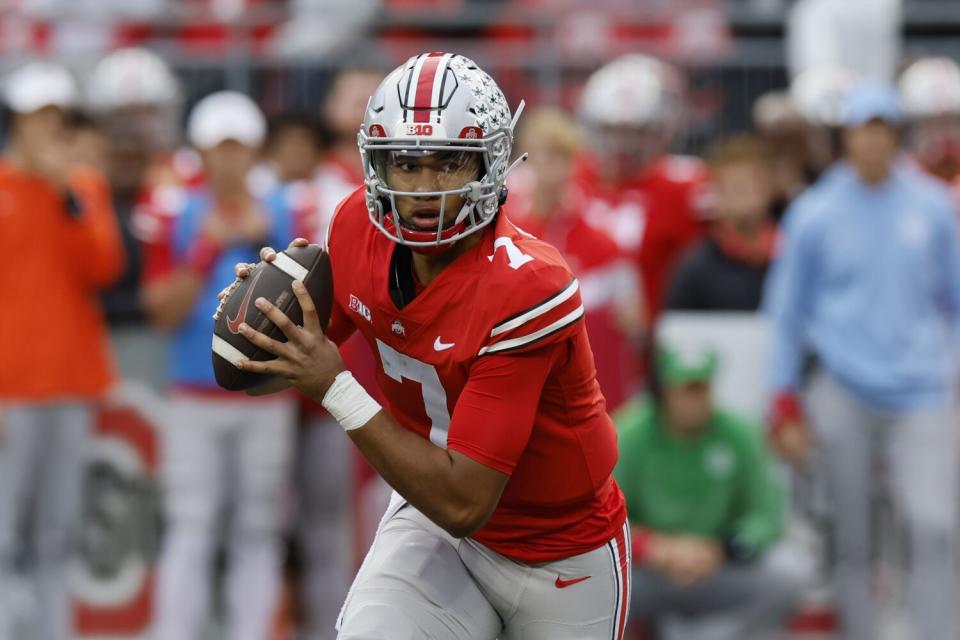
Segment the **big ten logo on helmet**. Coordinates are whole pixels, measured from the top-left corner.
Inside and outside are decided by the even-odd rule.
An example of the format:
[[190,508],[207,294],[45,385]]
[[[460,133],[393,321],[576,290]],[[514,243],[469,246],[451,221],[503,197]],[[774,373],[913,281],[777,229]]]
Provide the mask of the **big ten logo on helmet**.
[[403,130],[404,134],[410,136],[432,136],[437,131],[433,124],[405,124]]
[[358,299],[355,295],[351,294],[349,297],[349,309],[364,317],[368,322],[372,322],[372,316],[368,307]]
[[120,404],[105,406],[98,413],[96,434],[92,442],[84,486],[83,517],[79,540],[79,561],[74,567],[73,582],[75,586],[77,632],[82,637],[103,637],[117,634],[144,633],[149,630],[152,587],[155,579],[153,566],[160,545],[161,513],[159,488],[155,480],[159,459],[159,445],[156,426],[160,400],[144,395],[126,398]]

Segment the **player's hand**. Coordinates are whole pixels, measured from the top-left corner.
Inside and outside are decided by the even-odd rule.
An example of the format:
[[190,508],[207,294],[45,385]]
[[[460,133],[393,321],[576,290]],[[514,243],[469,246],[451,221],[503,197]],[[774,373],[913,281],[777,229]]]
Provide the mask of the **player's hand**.
[[809,427],[802,421],[789,421],[777,426],[771,436],[771,443],[774,449],[784,461],[795,467],[802,467],[808,464],[813,446],[813,440]]
[[[230,291],[236,283],[248,277],[253,268],[257,265],[253,263],[237,263],[234,268],[236,278],[235,282],[221,290],[218,294],[218,300],[222,300]],[[263,247],[260,252],[261,260],[270,262],[276,259],[277,252],[272,247]],[[288,248],[303,247],[308,245],[309,241],[303,238],[296,238],[289,244]]]
[[253,329],[243,322],[240,327],[240,333],[251,342],[276,356],[274,360],[264,361],[241,360],[236,364],[240,370],[280,377],[309,397],[317,401],[321,401],[337,375],[345,369],[337,346],[325,336],[313,301],[302,282],[294,281],[292,287],[303,311],[304,323],[302,327],[297,326],[284,314],[263,297],[255,301],[257,308],[269,318],[286,336],[287,342],[277,341]]

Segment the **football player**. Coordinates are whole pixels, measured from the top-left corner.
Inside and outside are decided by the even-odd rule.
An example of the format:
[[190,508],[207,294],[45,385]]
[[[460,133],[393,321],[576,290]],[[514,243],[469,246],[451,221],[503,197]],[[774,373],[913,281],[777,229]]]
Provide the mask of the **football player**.
[[[503,207],[516,118],[494,80],[469,59],[457,54],[432,53],[415,56],[388,75],[371,97],[359,137],[365,184],[341,203],[326,234],[334,278],[334,312],[325,336],[310,298],[298,281],[293,287],[306,316],[301,328],[261,298],[256,303],[289,337],[283,344],[243,325],[244,336],[278,356],[268,362],[238,361],[240,369],[275,375],[279,381],[264,392],[289,384],[321,402],[395,491],[371,549],[349,593],[339,621],[339,638],[602,639],[622,637],[629,598],[630,553],[623,496],[610,474],[617,458],[616,434],[598,386],[584,322],[578,281],[555,249],[514,227]],[[388,401],[385,409],[373,400],[345,369],[336,346],[354,332],[360,333],[377,356],[377,381]]]
[[620,58],[599,69],[588,80],[582,94],[579,115],[588,130],[592,153],[581,158],[576,175],[577,182],[590,200],[585,211],[588,221],[607,231],[636,262],[642,275],[646,308],[652,322],[662,305],[666,282],[673,264],[702,232],[702,222],[709,204],[706,167],[696,158],[670,155],[667,148],[683,128],[684,81],[676,69],[656,59],[640,54],[631,54]]
[[960,121],[960,66],[948,57],[933,57],[919,60],[906,69],[900,79],[900,88],[904,109],[910,122],[910,143],[916,158],[927,171],[953,185],[954,191],[960,193]]

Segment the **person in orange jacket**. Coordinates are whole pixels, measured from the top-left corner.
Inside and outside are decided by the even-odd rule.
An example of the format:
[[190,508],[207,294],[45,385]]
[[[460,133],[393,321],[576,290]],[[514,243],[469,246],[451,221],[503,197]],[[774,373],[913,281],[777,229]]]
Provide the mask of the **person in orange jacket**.
[[67,70],[48,63],[33,63],[14,71],[5,83],[5,102],[13,116],[10,143],[0,161],[0,251],[7,258],[0,266],[0,288],[5,298],[4,311],[0,312],[0,638],[14,638],[13,590],[14,560],[27,547],[33,563],[38,616],[30,626],[39,640],[64,640],[71,637],[71,613],[66,572],[74,529],[79,513],[85,445],[93,424],[94,402],[109,389],[113,378],[106,331],[96,293],[113,282],[122,272],[124,256],[111,205],[108,185],[94,170],[73,164],[66,115],[78,95],[74,82]]

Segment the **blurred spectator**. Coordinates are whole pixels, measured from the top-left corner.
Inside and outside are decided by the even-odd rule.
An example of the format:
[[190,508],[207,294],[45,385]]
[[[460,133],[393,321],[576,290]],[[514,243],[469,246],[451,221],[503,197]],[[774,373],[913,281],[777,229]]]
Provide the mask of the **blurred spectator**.
[[223,504],[233,505],[227,533],[228,561],[225,591],[229,638],[259,640],[266,637],[278,600],[281,572],[281,534],[284,512],[283,505],[292,454],[295,405],[291,396],[252,398],[220,390],[215,381],[210,358],[211,318],[217,308],[217,293],[234,279],[234,264],[255,261],[260,245],[286,246],[293,235],[292,216],[279,200],[257,200],[247,189],[247,177],[266,135],[266,121],[257,106],[245,95],[224,91],[204,98],[191,113],[188,125],[189,140],[201,152],[208,186],[190,191],[177,215],[169,218],[164,243],[148,246],[144,293],[145,309],[156,326],[174,331],[171,379],[174,389],[169,402],[169,422],[166,426],[162,472],[168,528],[158,568],[155,637],[159,640],[189,640],[199,638],[209,610],[214,560]]
[[267,194],[277,189],[286,191],[286,197],[296,212],[301,224],[315,215],[314,190],[310,182],[315,179],[319,163],[322,157],[322,143],[318,125],[310,116],[288,112],[277,117],[270,122],[262,159],[247,178],[251,189],[255,194]]
[[82,111],[72,111],[67,118],[66,125],[69,136],[73,162],[93,169],[103,176],[109,175],[110,142],[103,131],[95,120]]
[[606,233],[587,224],[583,216],[585,201],[580,189],[572,182],[574,162],[584,146],[583,133],[570,116],[558,110],[539,109],[526,116],[518,137],[518,150],[529,153],[529,160],[510,175],[509,218],[520,228],[552,244],[560,250],[579,280],[589,337],[597,368],[597,376],[609,410],[613,411],[635,392],[639,383],[636,350],[643,315],[639,275],[634,264],[624,257],[617,245]]
[[726,140],[714,146],[708,154],[708,164],[712,178],[717,218],[705,238],[682,259],[672,279],[666,302],[667,309],[697,311],[756,311],[760,306],[764,281],[774,248],[776,230],[771,214],[773,191],[770,153],[763,143],[754,136],[743,135]]
[[633,527],[634,570],[630,618],[635,622],[660,623],[670,616],[705,618],[713,624],[721,614],[734,625],[712,625],[711,640],[776,638],[798,600],[804,578],[771,550],[782,534],[784,522],[784,492],[772,473],[759,428],[715,406],[710,386],[717,364],[717,355],[700,344],[670,345],[659,343],[653,369],[652,398],[631,404],[616,416],[620,439],[620,457],[615,474],[626,498],[629,519]]
[[918,60],[905,70],[900,79],[900,88],[906,115],[910,122],[909,135],[911,149],[918,161],[928,172],[952,185],[955,191],[960,191],[960,66],[950,58],[935,57]]
[[123,250],[112,214],[107,183],[91,169],[74,164],[65,111],[76,103],[77,89],[69,72],[50,63],[32,63],[13,72],[5,86],[6,104],[13,114],[11,141],[0,166],[0,246],[5,257],[0,268],[0,284],[10,307],[0,315],[0,548],[0,638],[22,637],[11,628],[15,559],[24,553],[32,560],[39,615],[32,628],[38,640],[65,640],[72,637],[73,614],[69,597],[67,572],[79,512],[87,440],[93,428],[95,403],[109,388],[113,380],[105,323],[95,300],[96,292],[116,280],[123,267]]
[[171,156],[179,140],[180,88],[171,70],[158,55],[143,49],[132,48],[119,50],[105,57],[94,69],[87,83],[87,101],[109,142],[108,175],[112,187],[113,203],[128,258],[126,270],[118,283],[103,294],[102,300],[121,374],[126,379],[146,383],[156,390],[164,389],[167,382],[168,340],[147,324],[140,289],[144,266],[141,242],[154,242],[183,197],[186,180],[172,167]]
[[579,159],[576,180],[590,201],[586,211],[587,220],[608,232],[638,266],[643,278],[644,300],[651,321],[655,318],[662,304],[666,281],[677,259],[701,234],[708,193],[706,169],[698,159],[667,155],[669,145],[685,126],[683,114],[685,107],[683,81],[676,69],[650,57],[634,54],[617,59],[595,72],[587,82],[581,98],[580,117],[585,124],[593,154]]
[[[342,429],[318,404],[307,403],[307,422],[298,451],[297,470],[300,505],[297,533],[304,564],[301,604],[306,624],[305,637],[311,640],[329,639],[356,564],[353,554],[344,551],[353,547],[355,553],[365,553],[386,503],[379,504],[379,497],[390,493],[370,488],[384,484],[342,436]],[[324,104],[322,119],[331,137],[331,146],[313,181],[313,206],[306,210],[311,215],[301,227],[312,242],[323,242],[329,221],[340,202],[363,183],[362,168],[356,139],[368,101],[384,75],[368,68],[348,68],[340,71],[331,86]],[[341,354],[355,376],[374,397],[379,397],[373,355],[360,336],[356,336],[341,346]],[[369,508],[363,501],[368,494],[378,505]],[[363,516],[368,511],[377,512],[376,518],[368,522]],[[344,540],[350,532],[351,518],[354,525],[352,541]]]
[[[764,303],[773,323],[773,439],[785,459],[800,465],[809,459],[814,436],[833,509],[834,576],[846,639],[877,639],[879,616],[872,600],[871,545],[876,539],[870,499],[879,483],[872,452],[882,452],[895,511],[905,520],[909,545],[908,601],[914,624],[909,637],[921,640],[949,637],[957,631],[955,545],[958,487],[954,398],[955,349],[960,308],[960,249],[954,207],[945,189],[897,156],[901,108],[894,87],[866,85],[853,91],[844,104],[844,158],[788,210],[782,247],[772,269]],[[819,363],[801,405],[801,372],[806,349],[813,352]]]
[[274,169],[279,183],[286,183],[311,180],[315,177],[322,150],[316,123],[312,117],[299,114],[288,114],[276,118],[271,125],[265,152],[266,157]]
[[771,91],[756,100],[752,110],[752,118],[754,129],[764,142],[769,150],[774,192],[774,198],[771,212],[775,220],[779,222],[788,205],[806,188],[813,179],[808,169],[809,160],[807,123],[794,106],[788,93],[784,91]]

